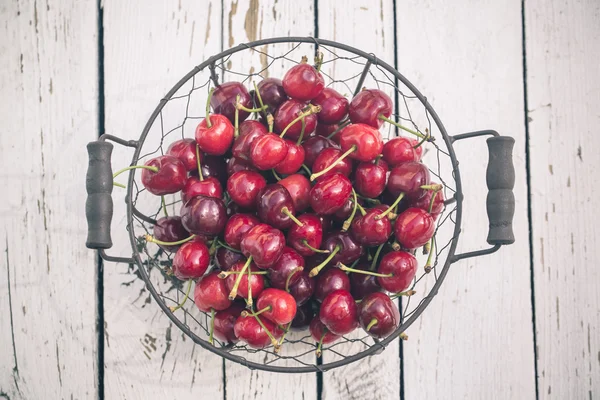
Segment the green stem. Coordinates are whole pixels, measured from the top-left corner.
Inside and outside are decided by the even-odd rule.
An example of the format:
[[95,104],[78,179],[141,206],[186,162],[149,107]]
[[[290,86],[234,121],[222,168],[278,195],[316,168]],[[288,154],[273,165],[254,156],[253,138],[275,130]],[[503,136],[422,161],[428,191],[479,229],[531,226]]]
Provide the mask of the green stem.
[[302,267],[298,267],[290,273],[286,279],[285,288],[286,292],[289,292],[289,283],[291,279],[294,275],[303,271],[303,269]]
[[113,174],[113,179],[115,178],[122,173],[133,169],[147,169],[155,173],[159,172],[159,170],[157,167],[142,165],[135,165],[133,166],[129,166],[122,169],[118,171]]
[[198,145],[196,143],[196,148],[197,166],[200,182],[204,180],[201,168],[201,164],[200,149]]
[[420,138],[428,138],[422,134],[404,126],[382,115],[378,115],[378,119],[385,121],[399,128]]
[[417,293],[415,290],[409,290],[405,291],[396,293],[390,295],[390,299],[396,299],[396,298],[404,296],[409,297]]
[[302,112],[291,122],[286,126],[280,135],[281,138],[285,137],[284,136],[291,127],[292,126],[299,121],[304,119],[307,116],[320,112],[321,108],[320,106],[315,106],[311,104],[307,106],[308,110]]
[[365,329],[365,331],[369,332],[372,327],[378,323],[377,319],[373,318],[369,323]]
[[237,103],[236,104],[236,110],[242,110],[248,112],[248,113],[265,111],[266,110],[268,106],[264,106],[264,105],[258,108],[248,108],[243,105],[244,104],[239,103],[240,96],[238,95],[236,99]]
[[[425,132],[426,130],[426,134],[419,142],[419,143],[414,146],[413,145],[413,149],[416,149],[423,145],[424,143],[430,139],[430,135],[428,130],[426,127]],[[433,142],[433,138],[431,138],[432,140]]]
[[321,171],[310,176],[310,180],[312,181],[325,174],[334,168],[339,162],[347,157],[352,153],[356,151],[357,147],[356,145],[353,145],[344,153],[333,163]]
[[432,214],[432,210],[435,198],[436,198],[438,191],[434,191],[431,197],[430,202],[428,209],[428,213]]
[[351,214],[346,221],[344,221],[341,231],[343,232],[347,231],[350,227],[355,216],[357,209],[358,202],[357,201],[357,195],[354,189],[352,189],[354,206]]
[[217,242],[219,243],[217,243],[219,247],[223,247],[226,248],[226,249],[236,253],[241,254],[241,251],[233,248],[224,243],[220,241]]
[[211,308],[211,321],[209,335],[209,342],[210,344],[214,344],[214,339],[213,341],[214,333],[214,324],[215,312],[214,308]]
[[255,314],[254,316],[257,321],[259,324],[265,331],[270,339],[272,344],[275,348],[277,350],[279,346],[277,341],[272,334],[266,327],[262,321],[260,320],[259,316]]
[[242,269],[241,268],[241,272],[237,277],[233,287],[229,294],[229,298],[230,300],[234,300],[237,295],[237,291],[241,281],[243,274],[249,266],[252,261],[252,256],[250,256],[247,260]]
[[318,73],[319,72],[320,72],[323,62],[323,53],[319,51],[315,57],[315,67]]
[[312,172],[309,168],[309,167],[304,164],[302,164],[302,169],[303,169],[307,172],[309,176],[313,173]]
[[320,357],[322,354],[322,349],[323,341],[327,332],[326,328],[324,328],[324,330],[323,334],[322,334],[317,346],[316,353],[317,357]]
[[374,271],[375,270],[377,261],[381,251],[385,244],[386,243],[382,244],[377,248],[377,249],[374,257],[370,267],[370,271]]
[[256,312],[246,311],[247,310],[242,311],[241,315],[242,317],[253,316],[258,316],[263,313],[271,310],[273,308],[270,306],[268,306]]
[[183,244],[192,240],[197,235],[193,234],[187,238],[178,241],[172,242],[164,242],[159,240],[148,234],[144,237],[147,242],[154,243],[159,245],[168,246],[175,246]]
[[[252,289],[252,283],[251,281],[252,277],[251,272],[251,268],[247,268],[248,276],[247,275],[248,283],[248,296],[246,302],[246,307],[250,309],[252,309],[253,304]],[[262,272],[266,272],[268,271],[264,271]]]
[[366,197],[359,194],[357,194],[357,197],[365,201],[376,204],[381,204],[381,202],[380,200]]
[[335,247],[335,248],[323,262],[317,266],[312,269],[309,274],[309,277],[313,277],[319,274],[319,273],[333,258],[341,249],[339,245]]
[[430,245],[429,254],[424,269],[426,273],[429,273],[431,271],[432,267],[432,257],[434,253],[434,240],[435,236],[433,236],[430,240]]
[[275,170],[275,169],[270,170],[272,171],[272,173],[277,180],[278,181],[282,180],[281,179],[281,178],[277,173]]
[[356,203],[359,211],[360,211],[360,212],[362,216],[366,215],[366,210],[358,203]]
[[273,133],[273,129],[274,119],[271,113],[268,113],[266,119],[267,117],[268,131],[269,133]]
[[287,207],[283,207],[281,211],[281,213],[285,214],[287,216],[295,223],[300,227],[302,227],[305,225],[300,221],[290,212],[290,211]]
[[403,198],[405,194],[404,193],[400,193],[400,194],[398,197],[391,206],[390,206],[382,213],[376,216],[375,217],[376,220],[379,220],[383,218],[391,212],[392,212],[392,209],[398,205]]
[[285,329],[281,339],[279,341],[278,347],[282,346],[284,342],[285,338],[285,337],[290,330],[290,329],[292,322],[290,321]]
[[206,124],[208,128],[211,128],[212,127],[212,123],[210,119],[210,104],[215,88],[212,88],[209,92],[206,105],[205,111],[206,115],[205,113]]
[[306,124],[305,118],[304,117],[301,121],[302,125],[301,132],[299,137],[296,143],[297,146],[299,146],[302,142],[305,132]]
[[442,189],[444,187],[440,184],[430,184],[428,185],[424,185],[420,186],[420,189],[427,190],[438,191]]
[[126,186],[122,184],[117,182],[113,182],[113,185],[118,187],[125,188],[126,188]]
[[161,196],[161,204],[163,212],[167,218],[169,216],[167,212],[165,200],[164,196]]
[[385,278],[387,277],[391,277],[394,275],[391,273],[387,274],[383,274],[370,271],[356,269],[348,267],[342,263],[338,263],[338,268],[342,270],[342,271],[356,273],[367,275],[371,275],[373,276]]
[[241,104],[239,103],[240,97],[239,93],[236,97],[236,105],[234,121],[234,138],[237,138],[239,135],[239,111]]
[[[237,271],[221,271],[218,276],[222,279],[225,278],[230,275],[235,275],[244,274],[247,272]],[[248,275],[267,275],[269,271],[256,271],[252,272],[249,268],[248,270],[249,271]]]
[[302,243],[313,252],[318,253],[328,254],[331,252],[327,250],[323,250],[312,247],[314,246],[309,245],[307,239],[303,239]]
[[327,139],[331,139],[339,132],[344,128],[349,125],[350,125],[351,121],[349,120],[345,120],[347,121],[343,121],[337,126],[339,127],[326,137]]
[[256,82],[253,82],[254,89],[260,105],[260,108],[263,109],[263,116],[264,114],[266,118],[266,114],[264,111],[266,108],[263,102],[262,97],[258,88]]
[[190,279],[189,281],[188,279],[188,286],[186,291],[185,296],[182,302],[175,307],[171,306],[172,307],[169,307],[171,312],[174,312],[181,308],[186,302],[189,296],[193,280],[194,279]]

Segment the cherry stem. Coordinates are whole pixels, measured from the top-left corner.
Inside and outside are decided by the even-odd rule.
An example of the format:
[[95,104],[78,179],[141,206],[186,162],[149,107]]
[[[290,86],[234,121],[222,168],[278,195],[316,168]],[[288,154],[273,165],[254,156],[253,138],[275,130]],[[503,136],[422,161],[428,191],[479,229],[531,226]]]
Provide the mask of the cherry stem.
[[383,278],[386,277],[391,277],[394,275],[391,273],[387,274],[383,274],[370,271],[356,269],[348,267],[342,263],[338,263],[336,266],[343,271],[348,272],[357,273],[366,275],[370,275]]
[[281,177],[276,173],[275,169],[273,169],[271,170],[273,175],[277,180],[278,181],[282,180],[281,179]]
[[380,200],[366,197],[359,194],[357,194],[357,197],[365,201],[370,202],[376,204],[381,204],[381,202]]
[[186,290],[185,296],[182,302],[175,307],[172,306],[170,307],[169,308],[172,313],[183,307],[187,300],[188,299],[192,284],[193,280],[194,279],[190,279],[189,281],[188,279],[188,286]]
[[362,216],[366,215],[366,210],[358,203],[357,202],[357,206]]
[[244,310],[241,314],[242,317],[253,316],[257,316],[263,313],[271,310],[273,308],[270,306],[268,306],[256,312],[248,311]]
[[[426,127],[425,129],[426,134],[425,136],[419,143],[414,146],[413,145],[413,149],[416,149],[423,145],[430,137],[429,131]],[[433,138],[430,139],[433,141]]]
[[266,327],[259,317],[257,312],[257,314],[253,314],[254,317],[262,328],[263,328],[270,339],[272,344],[275,348],[277,351],[278,349],[278,343],[277,341],[272,334]]
[[234,121],[234,138],[237,138],[239,135],[239,111],[241,104],[239,103],[240,99],[239,93],[236,97],[236,105]]
[[403,296],[408,297],[412,296],[417,293],[415,290],[407,290],[409,291],[405,291],[396,293],[390,295],[390,299],[392,299],[392,300]]
[[385,244],[385,243],[378,246],[378,247],[370,267],[370,271],[374,271],[375,270],[378,259],[379,256],[382,249]]
[[286,279],[285,288],[286,292],[289,292],[289,284],[291,279],[294,275],[303,271],[303,269],[302,267],[298,267],[290,273]]
[[231,247],[224,243],[219,240],[218,239],[217,243],[219,247],[222,247],[226,248],[226,249],[236,253],[241,254],[241,251]]
[[407,341],[408,339],[408,335],[405,333],[403,332],[399,334],[399,338],[402,340]]
[[444,187],[440,184],[432,184],[428,185],[424,185],[420,186],[420,189],[426,190],[430,190],[436,192],[442,189]]
[[[229,300],[234,300],[237,295],[238,288],[240,284],[243,274],[249,266],[252,261],[252,256],[250,256],[247,260],[242,269],[241,268],[241,272],[237,277],[233,287],[228,296]],[[248,282],[248,285],[250,285],[250,282]]]
[[435,236],[433,236],[430,241],[429,244],[430,245],[429,254],[424,269],[426,273],[427,273],[431,272],[432,268],[432,258],[434,251],[434,242]]
[[285,337],[290,330],[290,329],[292,322],[290,321],[285,329],[281,339],[279,340],[278,347],[275,349],[276,353],[279,349],[279,347],[283,345],[285,338]]
[[117,182],[113,182],[113,185],[118,187],[125,188],[126,188],[126,186],[122,184]]
[[326,328],[324,328],[324,330],[323,334],[322,334],[317,346],[316,353],[317,357],[320,357],[322,354],[322,349],[323,341],[327,332]]
[[395,241],[390,245],[394,251],[397,251],[401,249],[401,245],[396,241]]
[[424,138],[427,139],[428,137],[418,132],[404,126],[382,115],[379,115],[378,118],[379,119],[389,123],[401,129],[418,137],[422,139]]
[[327,139],[331,139],[339,132],[344,128],[352,123],[350,120],[347,120],[342,122],[337,126],[339,127],[326,137]]
[[327,250],[323,250],[315,248],[309,244],[308,243],[307,239],[303,239],[302,242],[307,248],[316,253],[330,254],[329,253],[331,252]]
[[122,173],[133,169],[147,169],[155,173],[159,173],[159,169],[156,167],[143,165],[135,165],[133,166],[129,166],[122,169],[118,171],[113,174],[113,179],[115,178]]
[[352,223],[356,213],[358,203],[357,200],[357,195],[354,189],[352,189],[353,197],[353,202],[354,204],[353,209],[351,214],[346,221],[344,221],[341,231],[343,232],[347,231],[350,227]]
[[320,72],[323,62],[323,57],[324,57],[322,52],[318,52],[316,56],[315,57],[315,67],[318,73],[319,72]]
[[215,312],[214,308],[211,308],[211,321],[209,335],[209,342],[211,345],[214,344],[214,339],[213,341],[214,333],[214,324]]
[[[248,297],[246,301],[246,307],[250,309],[252,309],[253,304],[252,291],[252,284],[251,279],[252,277],[251,272],[251,268],[247,268],[248,276]],[[261,272],[265,272],[267,271],[263,271]]]
[[260,105],[260,107],[262,110],[264,115],[266,116],[265,109],[266,111],[266,108],[263,102],[262,97],[259,90],[258,90],[256,82],[253,82],[254,89]]
[[248,112],[248,113],[265,111],[268,107],[269,106],[261,105],[261,107],[255,108],[248,108],[243,105],[244,104],[239,103],[240,96],[238,95],[237,94],[236,103],[236,110],[242,110]]
[[301,167],[309,174],[307,175],[311,175],[312,173],[312,172],[309,168],[309,167],[304,164],[303,163]]
[[[234,275],[243,274],[247,272],[237,271],[221,271],[218,276],[218,277],[222,279],[225,278],[230,275]],[[248,275],[267,275],[269,271],[256,271],[252,272],[250,269]]]
[[283,207],[281,210],[281,213],[285,214],[287,216],[295,223],[300,227],[302,227],[305,225],[295,217],[287,207]]
[[373,318],[369,323],[365,329],[365,331],[369,332],[372,327],[378,323],[377,319],[375,318]]
[[400,194],[391,206],[390,206],[382,213],[376,216],[375,215],[375,220],[379,220],[383,218],[391,212],[392,212],[392,209],[398,205],[403,198],[405,194],[404,193],[400,193]]
[[205,180],[204,179],[201,168],[201,164],[200,149],[198,145],[196,143],[196,148],[197,166],[200,182],[201,181]]
[[305,118],[304,117],[301,121],[302,126],[300,135],[296,143],[296,145],[298,145],[299,146],[302,142],[305,132],[306,124]]
[[432,214],[432,210],[435,198],[436,198],[438,191],[434,191],[431,197],[430,202],[428,209],[428,213]]
[[295,119],[286,126],[280,135],[280,138],[283,138],[284,136],[291,127],[292,126],[299,121],[304,119],[307,116],[317,113],[321,111],[321,107],[310,104],[295,118]]
[[269,133],[273,133],[273,129],[274,119],[271,113],[268,113],[266,119],[267,117],[268,131]]
[[169,216],[166,208],[166,205],[164,196],[161,196],[161,205],[163,212],[165,215],[165,217],[167,217]]
[[357,146],[353,145],[333,163],[321,171],[310,176],[310,180],[312,181],[321,176],[325,174],[334,168],[338,163],[357,150]]
[[210,104],[215,88],[211,88],[213,89],[210,89],[208,96],[205,110],[206,116],[205,116],[207,127],[210,128],[212,127],[212,123],[210,119]]
[[192,240],[197,235],[193,234],[187,238],[178,241],[172,242],[167,242],[161,241],[157,239],[151,235],[147,234],[144,239],[148,242],[153,243],[164,246],[174,246],[183,244]]
[[319,273],[333,258],[341,249],[339,245],[334,248],[334,249],[324,261],[320,264],[312,269],[309,273],[309,277],[313,277],[319,274]]

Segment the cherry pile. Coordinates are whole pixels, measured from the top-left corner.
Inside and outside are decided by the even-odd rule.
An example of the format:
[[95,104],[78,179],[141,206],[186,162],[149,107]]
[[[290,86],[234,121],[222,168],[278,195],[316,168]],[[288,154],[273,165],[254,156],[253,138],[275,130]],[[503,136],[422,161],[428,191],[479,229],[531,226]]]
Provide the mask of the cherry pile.
[[[224,343],[243,342],[255,349],[273,345],[277,352],[289,330],[309,330],[320,354],[323,344],[331,343],[359,328],[374,338],[385,338],[395,331],[402,320],[394,299],[416,293],[410,289],[418,269],[416,251],[430,252],[424,271],[430,272],[436,220],[444,208],[442,185],[431,181],[429,170],[421,161],[424,143],[434,139],[404,127],[391,119],[394,102],[379,89],[364,89],[350,100],[325,84],[318,57],[314,66],[304,61],[290,68],[282,79],[266,78],[249,90],[239,82],[225,82],[210,91],[205,117],[196,128],[194,137],[171,142],[166,153],[133,168],[142,168],[141,181],[148,192],[161,197],[179,193],[182,205],[178,216],[162,216],[145,239],[174,254],[169,272],[189,285],[183,302],[170,310],[175,313],[192,294],[198,309],[211,315],[210,343],[214,336]],[[379,128],[389,123],[417,137],[398,136],[384,143]]]

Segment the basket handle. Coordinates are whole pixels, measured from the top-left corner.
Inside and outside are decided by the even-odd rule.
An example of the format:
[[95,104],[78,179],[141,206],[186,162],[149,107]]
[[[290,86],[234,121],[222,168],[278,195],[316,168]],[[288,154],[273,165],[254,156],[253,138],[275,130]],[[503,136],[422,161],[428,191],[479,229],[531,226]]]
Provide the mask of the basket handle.
[[493,253],[503,245],[508,245],[514,243],[515,239],[512,225],[515,208],[515,200],[513,191],[515,180],[515,171],[513,163],[513,149],[515,141],[513,137],[507,136],[501,136],[494,130],[485,130],[456,135],[451,137],[451,143],[459,140],[488,135],[493,136],[486,140],[489,154],[489,159],[486,174],[486,181],[488,189],[486,204],[489,226],[487,241],[492,247],[488,249],[455,255],[452,259],[452,263],[462,259]]

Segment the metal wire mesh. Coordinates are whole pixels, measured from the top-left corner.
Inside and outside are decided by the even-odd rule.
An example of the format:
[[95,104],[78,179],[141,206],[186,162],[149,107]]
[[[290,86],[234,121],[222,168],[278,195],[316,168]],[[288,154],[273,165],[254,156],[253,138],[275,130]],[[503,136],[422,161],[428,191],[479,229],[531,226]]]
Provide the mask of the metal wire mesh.
[[[161,101],[145,127],[131,165],[140,164],[155,156],[164,154],[169,144],[181,138],[193,138],[196,126],[205,116],[205,104],[209,90],[221,82],[235,80],[244,83],[248,88],[268,76],[283,76],[284,71],[300,61],[302,56],[322,52],[324,60],[321,70],[327,85],[350,97],[363,87],[382,89],[395,101],[395,112],[391,118],[421,133],[428,132],[437,140],[426,143],[423,161],[430,169],[433,181],[443,184],[446,207],[437,220],[432,270],[428,274],[423,268],[426,256],[417,252],[420,268],[410,288],[416,291],[415,295],[400,299],[401,325],[393,335],[381,341],[375,340],[359,329],[335,342],[323,347],[323,359],[318,362],[315,354],[316,344],[308,332],[288,332],[279,353],[272,346],[259,350],[253,349],[241,343],[228,345],[215,339],[214,346],[208,343],[210,316],[198,310],[191,296],[184,307],[172,314],[167,308],[179,303],[184,296],[185,284],[167,273],[174,255],[144,240],[145,234],[152,234],[153,222],[163,214],[161,200],[146,191],[140,181],[140,173],[133,170],[129,174],[128,197],[128,229],[132,242],[137,271],[160,306],[180,329],[202,346],[229,359],[254,368],[280,372],[305,372],[328,369],[349,363],[381,350],[401,333],[420,315],[436,293],[446,273],[456,246],[461,203],[454,201],[456,192],[460,190],[457,162],[445,131],[426,99],[398,72],[372,55],[337,43],[307,38],[282,38],[261,41],[237,47],[211,58],[190,72]],[[167,197],[166,208],[172,215],[178,214],[181,201],[177,195]],[[387,123],[381,130],[385,140],[399,135],[398,128]]]

